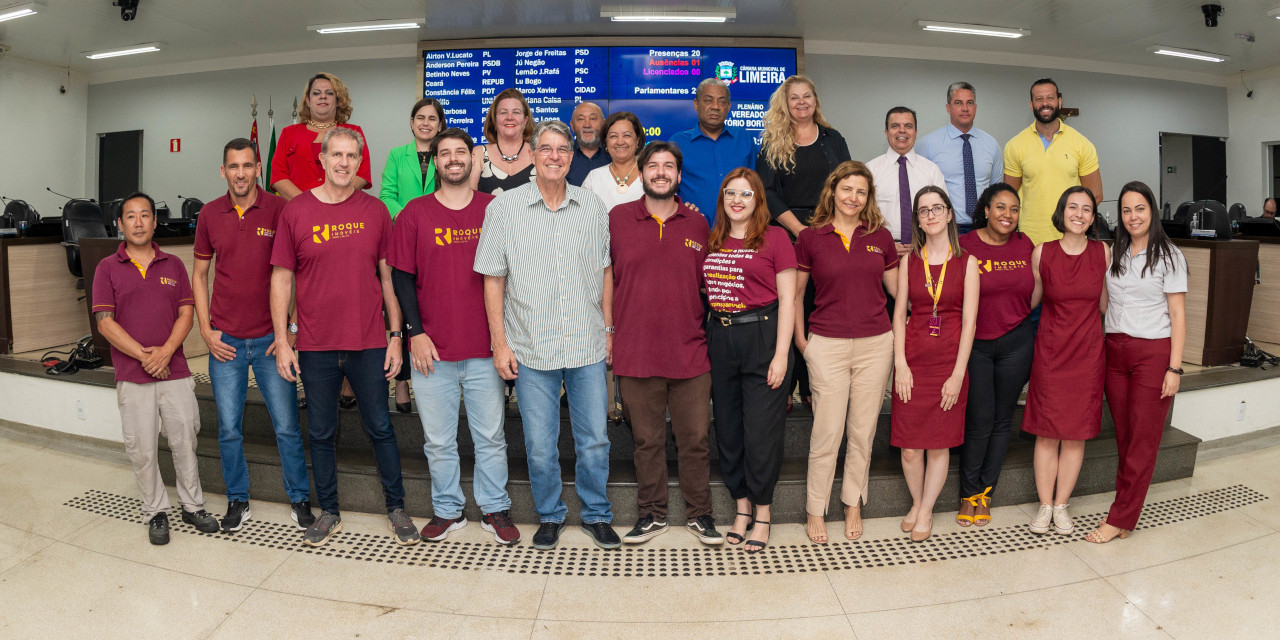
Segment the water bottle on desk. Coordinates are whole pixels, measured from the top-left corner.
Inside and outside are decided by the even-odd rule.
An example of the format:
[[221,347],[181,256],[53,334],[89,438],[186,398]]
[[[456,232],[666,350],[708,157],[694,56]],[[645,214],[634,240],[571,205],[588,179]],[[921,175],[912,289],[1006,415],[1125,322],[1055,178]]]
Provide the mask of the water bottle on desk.
[[28,224],[29,224],[27,220],[19,220],[17,227],[17,233],[18,237],[27,237]]

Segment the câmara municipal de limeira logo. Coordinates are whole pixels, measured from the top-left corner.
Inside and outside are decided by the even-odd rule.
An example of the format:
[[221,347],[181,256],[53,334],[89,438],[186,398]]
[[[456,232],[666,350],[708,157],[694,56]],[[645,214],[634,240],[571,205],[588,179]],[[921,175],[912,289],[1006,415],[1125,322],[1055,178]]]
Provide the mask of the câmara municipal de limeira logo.
[[738,71],[736,65],[731,61],[720,61],[714,69],[715,77],[722,81],[727,85],[734,83],[738,80]]

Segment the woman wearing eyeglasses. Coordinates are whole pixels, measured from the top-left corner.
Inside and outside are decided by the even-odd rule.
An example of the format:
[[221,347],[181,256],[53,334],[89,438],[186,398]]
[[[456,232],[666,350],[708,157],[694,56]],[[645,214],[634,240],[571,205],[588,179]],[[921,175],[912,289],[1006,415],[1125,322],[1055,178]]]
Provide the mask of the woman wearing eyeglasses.
[[742,167],[732,170],[723,181],[703,268],[703,279],[712,310],[707,325],[708,353],[711,365],[713,410],[722,479],[736,503],[736,516],[726,538],[732,545],[746,541],[745,550],[752,554],[766,548],[769,539],[770,507],[782,462],[787,386],[790,380],[791,344],[795,307],[796,259],[794,249],[785,231],[771,225],[761,181],[754,171]]
[[913,504],[900,526],[917,543],[931,536],[933,509],[948,474],[949,449],[963,443],[968,386],[967,367],[976,329],[980,289],[978,261],[960,248],[952,205],[944,190],[936,186],[925,186],[914,196],[912,248],[899,265],[897,291],[906,295],[907,304],[895,304],[893,325],[895,365],[890,445],[900,447],[902,466]]
[[1075,530],[1067,509],[1083,461],[1085,441],[1099,435],[1105,367],[1101,310],[1106,308],[1108,298],[1103,278],[1111,258],[1106,244],[1089,238],[1097,205],[1091,190],[1077,185],[1064,191],[1050,220],[1064,238],[1038,245],[1032,255],[1032,270],[1036,281],[1031,305],[1044,301],[1037,334],[1022,431],[1037,436],[1032,460],[1040,509],[1028,528],[1035,534],[1045,534],[1051,529],[1063,536]]

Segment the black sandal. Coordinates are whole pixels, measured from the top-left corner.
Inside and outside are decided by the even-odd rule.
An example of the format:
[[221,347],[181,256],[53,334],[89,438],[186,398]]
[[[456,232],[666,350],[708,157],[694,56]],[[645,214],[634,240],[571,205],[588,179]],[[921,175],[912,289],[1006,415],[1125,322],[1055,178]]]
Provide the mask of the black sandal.
[[[753,540],[747,540],[744,548],[746,553],[753,554],[763,550],[767,547],[768,543],[767,541],[760,541],[752,539]],[[771,523],[767,521],[762,521],[756,520],[753,524],[758,524],[771,525]]]
[[[732,545],[740,544],[745,540],[745,536],[732,532],[728,532],[725,536],[726,540]],[[746,528],[749,531],[754,526],[755,522],[754,515],[752,514],[737,512],[735,515],[735,521],[737,516],[747,516],[750,520]]]

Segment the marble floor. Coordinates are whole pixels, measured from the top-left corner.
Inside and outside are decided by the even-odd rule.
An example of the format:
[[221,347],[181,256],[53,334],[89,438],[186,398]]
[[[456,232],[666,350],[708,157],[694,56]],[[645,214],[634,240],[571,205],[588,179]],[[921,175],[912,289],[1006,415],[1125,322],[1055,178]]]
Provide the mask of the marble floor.
[[[1189,499],[1240,484],[1268,498],[1183,519],[1174,516],[1106,545],[1091,545],[1075,536],[1035,546],[873,567],[750,575],[685,577],[609,577],[566,575],[571,571],[517,571],[450,568],[356,559],[333,553],[304,551],[295,543],[275,545],[248,543],[254,529],[291,527],[286,506],[253,502],[253,522],[233,540],[176,530],[168,547],[149,546],[143,525],[66,504],[89,491],[136,498],[136,485],[127,467],[0,438],[0,624],[0,638],[58,638],[90,635],[96,638],[465,638],[491,636],[518,638],[700,637],[910,639],[937,638],[1277,638],[1280,620],[1280,446],[1203,462],[1193,478],[1154,486],[1148,504]],[[935,536],[962,547],[966,536],[1007,534],[1019,537],[1035,505],[997,507],[986,533],[960,529],[950,513],[936,515]],[[381,540],[389,535],[382,517],[348,512],[339,538]],[[649,543],[656,551],[674,557],[700,552],[695,538],[677,528]],[[474,523],[443,542],[464,555],[491,551],[487,536]],[[801,558],[809,545],[799,524],[776,526],[771,547]],[[869,520],[864,544],[901,548],[896,519]],[[569,528],[560,544],[578,559],[601,558],[582,533]],[[1110,495],[1084,496],[1071,506],[1076,515],[1104,512]],[[221,513],[226,501],[221,496],[208,496],[208,510]],[[534,527],[521,526],[526,545]]]

